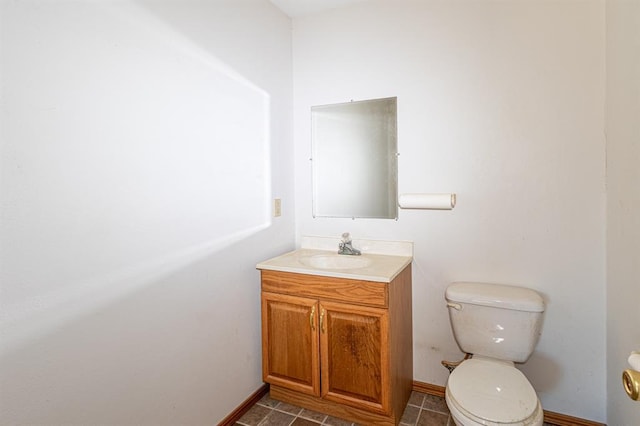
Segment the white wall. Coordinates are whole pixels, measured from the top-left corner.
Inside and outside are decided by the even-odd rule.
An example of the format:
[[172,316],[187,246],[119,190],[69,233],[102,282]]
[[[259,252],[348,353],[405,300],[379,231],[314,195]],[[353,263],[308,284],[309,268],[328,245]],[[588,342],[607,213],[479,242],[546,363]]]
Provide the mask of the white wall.
[[[0,424],[134,424],[139,425],[216,424],[261,385],[259,297],[259,276],[254,263],[294,247],[291,57],[290,20],[266,0],[225,1],[65,2],[1,1],[1,102],[0,259],[1,305]],[[271,198],[282,197],[284,216],[271,219]]]
[[607,147],[607,361],[608,392],[607,419],[609,425],[623,425],[640,424],[640,403],[633,401],[626,396],[620,379],[623,370],[629,368],[626,360],[632,350],[640,350],[640,331],[637,320],[640,295],[640,165],[640,2],[608,0],[606,9],[607,47],[606,125]]
[[[605,420],[604,147],[604,5],[597,1],[540,3],[404,2],[364,4],[294,21],[295,159],[291,141],[291,52],[289,20],[266,1],[20,2],[1,1],[0,56],[0,305],[0,423],[203,424],[219,421],[260,385],[259,288],[254,263],[293,247],[294,194],[298,234],[338,235],[347,229],[357,237],[415,241],[414,287],[415,380],[444,385],[447,376],[439,360],[459,358],[441,298],[446,284],[457,279],[519,283],[541,290],[549,305],[539,350],[523,368],[541,396],[545,409],[601,421]],[[311,219],[309,106],[385,96],[399,96],[400,192],[458,192],[459,204],[452,212],[401,211],[399,221]],[[624,314],[634,289],[628,278],[637,275],[637,167],[637,68],[638,12],[631,2],[607,1],[608,275],[608,423],[621,424],[635,415],[618,382],[630,344],[637,346]],[[282,197],[284,217],[270,219],[270,199]]]
[[[414,240],[415,244],[413,296],[414,306],[414,379],[444,386],[448,374],[439,361],[459,359],[461,355],[451,333],[442,295],[447,284],[458,279],[520,284],[540,290],[548,303],[542,338],[533,357],[522,367],[539,394],[545,409],[598,421],[605,420],[605,297],[604,92],[605,4],[599,1],[561,2],[370,2],[293,20],[294,134],[296,149],[296,214],[298,235],[336,235],[349,230],[355,238]],[[309,107],[316,105],[389,96],[398,96],[399,160],[399,192],[457,192],[459,205],[452,211],[401,211],[399,220],[312,219],[311,207]]]

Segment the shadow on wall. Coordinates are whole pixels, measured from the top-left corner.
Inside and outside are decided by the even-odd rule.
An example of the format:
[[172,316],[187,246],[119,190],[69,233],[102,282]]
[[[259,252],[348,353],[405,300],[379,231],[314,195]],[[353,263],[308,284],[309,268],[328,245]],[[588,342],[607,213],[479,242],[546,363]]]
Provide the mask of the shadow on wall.
[[77,321],[82,317],[129,296],[167,278],[176,273],[206,259],[210,259],[220,252],[229,250],[229,246],[239,242],[264,229],[268,225],[263,225],[249,229],[213,241],[202,243],[196,246],[185,248],[154,259],[114,271],[102,276],[87,279],[60,287],[45,294],[41,293],[37,295],[38,302],[37,307],[31,308],[25,304],[11,307],[3,313],[3,335],[0,356],[8,350],[14,351],[22,345],[26,345],[47,335],[55,329]]
[[[548,392],[556,388],[564,375],[560,364],[546,354],[538,351],[535,351],[528,361],[524,364],[518,364],[517,367],[522,370],[538,393],[543,393]],[[540,372],[544,372],[542,375]]]
[[[3,354],[0,380],[2,391],[0,418],[3,424],[114,424],[124,425],[143,424],[201,424],[207,420],[214,421],[220,414],[212,402],[223,388],[233,387],[233,377],[225,378],[224,363],[238,362],[259,374],[260,360],[258,274],[252,264],[240,271],[223,256],[208,256],[164,276],[155,278],[147,285],[82,315],[76,315],[54,328],[40,331],[39,336]],[[231,256],[241,256],[244,242],[225,247]],[[256,283],[240,289],[230,280],[239,278],[246,283]],[[229,345],[224,343],[234,342],[235,353],[229,353]],[[235,291],[224,291],[233,286]]]

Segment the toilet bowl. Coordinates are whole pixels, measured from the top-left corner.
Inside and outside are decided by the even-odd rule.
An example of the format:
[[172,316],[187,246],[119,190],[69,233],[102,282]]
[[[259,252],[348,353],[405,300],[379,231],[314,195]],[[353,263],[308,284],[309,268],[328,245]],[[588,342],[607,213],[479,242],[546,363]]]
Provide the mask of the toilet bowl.
[[446,388],[445,399],[455,423],[459,426],[538,426],[543,424],[543,410],[534,389],[524,375],[512,363],[483,357],[475,357],[464,361],[451,373]]

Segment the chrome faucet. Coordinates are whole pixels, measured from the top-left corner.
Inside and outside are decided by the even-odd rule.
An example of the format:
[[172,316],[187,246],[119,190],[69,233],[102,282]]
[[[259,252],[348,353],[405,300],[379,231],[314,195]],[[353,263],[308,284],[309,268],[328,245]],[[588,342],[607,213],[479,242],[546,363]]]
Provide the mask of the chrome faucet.
[[343,255],[361,255],[361,251],[353,248],[352,244],[352,240],[349,233],[346,232],[342,234],[342,240],[339,245],[338,254]]

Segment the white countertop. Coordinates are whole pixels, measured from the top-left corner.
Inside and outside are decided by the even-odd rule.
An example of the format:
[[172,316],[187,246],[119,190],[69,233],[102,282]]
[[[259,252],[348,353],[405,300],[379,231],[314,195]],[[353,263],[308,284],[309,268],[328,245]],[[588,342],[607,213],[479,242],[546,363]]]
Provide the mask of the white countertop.
[[[256,268],[262,270],[268,270],[306,274],[321,276],[362,280],[380,282],[391,282],[412,260],[412,256],[404,255],[395,255],[371,253],[364,253],[360,256],[338,255],[336,250],[332,251],[307,248],[301,248],[256,264]],[[354,262],[353,268],[349,266],[350,261]]]

